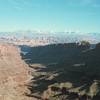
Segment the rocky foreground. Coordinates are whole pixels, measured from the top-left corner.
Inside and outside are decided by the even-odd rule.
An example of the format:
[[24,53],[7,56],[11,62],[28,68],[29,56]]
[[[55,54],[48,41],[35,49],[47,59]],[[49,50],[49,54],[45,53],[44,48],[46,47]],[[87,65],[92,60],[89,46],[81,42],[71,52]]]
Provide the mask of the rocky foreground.
[[30,98],[26,96],[25,95],[26,92],[28,92],[26,85],[29,81],[31,77],[30,78],[28,66],[23,62],[21,58],[19,49],[15,46],[6,44],[0,44],[0,100],[35,100],[34,98]]

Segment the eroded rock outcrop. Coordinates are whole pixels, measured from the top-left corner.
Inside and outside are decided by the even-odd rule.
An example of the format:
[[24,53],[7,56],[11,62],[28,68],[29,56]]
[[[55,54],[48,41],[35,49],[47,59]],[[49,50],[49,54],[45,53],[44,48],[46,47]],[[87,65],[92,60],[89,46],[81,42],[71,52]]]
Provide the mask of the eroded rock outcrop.
[[32,100],[30,99],[34,100],[36,99],[29,98],[24,95],[24,94],[27,90],[26,85],[28,82],[30,78],[30,74],[29,76],[28,72],[29,71],[28,67],[21,58],[19,49],[15,46],[6,44],[0,44],[0,100]]

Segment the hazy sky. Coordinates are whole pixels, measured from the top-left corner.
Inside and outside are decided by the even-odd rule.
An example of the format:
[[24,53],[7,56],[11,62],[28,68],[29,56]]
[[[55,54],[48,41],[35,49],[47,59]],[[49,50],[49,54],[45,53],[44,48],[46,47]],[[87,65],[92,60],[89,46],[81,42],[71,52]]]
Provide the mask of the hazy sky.
[[52,31],[68,31],[66,30],[72,31],[91,32],[100,32],[100,0],[0,0],[0,31],[5,31],[24,30],[33,30]]

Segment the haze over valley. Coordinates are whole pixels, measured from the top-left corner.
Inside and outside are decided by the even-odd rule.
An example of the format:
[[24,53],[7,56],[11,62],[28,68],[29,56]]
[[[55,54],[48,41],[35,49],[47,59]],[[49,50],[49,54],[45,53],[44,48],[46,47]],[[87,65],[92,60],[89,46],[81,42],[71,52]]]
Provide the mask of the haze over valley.
[[46,45],[51,44],[66,43],[70,43],[83,41],[87,41],[91,43],[91,44],[95,44],[99,42],[100,40],[100,33],[90,33],[74,32],[46,32],[30,31],[20,31],[16,32],[0,32],[0,41],[3,42],[9,43],[17,45],[26,45],[33,46]]

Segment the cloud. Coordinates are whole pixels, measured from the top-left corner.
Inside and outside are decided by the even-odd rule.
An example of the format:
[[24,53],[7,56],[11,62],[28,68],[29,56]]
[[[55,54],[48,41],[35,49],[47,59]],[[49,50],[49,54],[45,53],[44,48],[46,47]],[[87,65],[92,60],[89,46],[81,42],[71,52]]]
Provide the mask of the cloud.
[[32,0],[8,0],[8,1],[14,9],[19,10],[17,11],[21,10],[19,11],[26,9],[24,8],[32,7]]
[[18,0],[8,0],[8,1],[12,7],[13,8],[16,10],[22,10],[23,7],[22,6]]
[[82,0],[84,5],[88,5],[92,7],[100,7],[100,0]]
[[71,6],[85,6],[96,7],[100,7],[100,0],[66,0],[67,4]]

